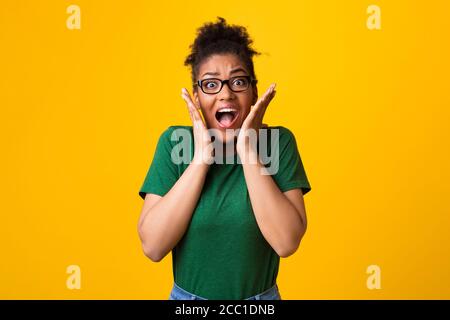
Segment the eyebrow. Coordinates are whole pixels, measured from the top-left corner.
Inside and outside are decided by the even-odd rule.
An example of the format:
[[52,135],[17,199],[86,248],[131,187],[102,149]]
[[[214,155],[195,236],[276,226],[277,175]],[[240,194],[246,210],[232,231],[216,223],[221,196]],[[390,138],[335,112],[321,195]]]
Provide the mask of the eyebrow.
[[[236,73],[241,71],[247,73],[243,68],[239,67],[235,69],[234,68],[231,72],[230,70],[230,74]],[[208,72],[204,73],[201,77],[203,77],[207,75],[211,75],[216,76],[220,74],[221,73],[215,72]]]

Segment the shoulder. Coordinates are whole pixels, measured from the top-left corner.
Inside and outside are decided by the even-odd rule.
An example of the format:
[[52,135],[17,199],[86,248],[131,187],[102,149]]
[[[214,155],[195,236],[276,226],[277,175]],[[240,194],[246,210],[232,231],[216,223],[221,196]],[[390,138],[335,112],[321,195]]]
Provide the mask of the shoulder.
[[170,137],[172,135],[184,132],[192,132],[192,126],[174,125],[172,126],[170,126],[162,132],[161,136],[168,136]]
[[172,144],[177,142],[178,140],[179,142],[180,137],[192,137],[192,133],[193,131],[192,126],[173,125],[175,126],[170,126],[161,133],[160,137],[160,141],[166,143]]
[[277,136],[279,140],[280,145],[287,144],[294,142],[295,144],[295,137],[292,131],[289,129],[283,126],[269,126],[268,128],[272,137]]

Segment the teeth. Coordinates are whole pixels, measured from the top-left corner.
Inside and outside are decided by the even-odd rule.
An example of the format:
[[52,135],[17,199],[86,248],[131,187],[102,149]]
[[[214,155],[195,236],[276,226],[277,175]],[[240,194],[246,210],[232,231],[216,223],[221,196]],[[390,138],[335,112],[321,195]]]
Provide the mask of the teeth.
[[219,110],[217,111],[219,112],[235,112],[238,110],[231,108],[223,108]]

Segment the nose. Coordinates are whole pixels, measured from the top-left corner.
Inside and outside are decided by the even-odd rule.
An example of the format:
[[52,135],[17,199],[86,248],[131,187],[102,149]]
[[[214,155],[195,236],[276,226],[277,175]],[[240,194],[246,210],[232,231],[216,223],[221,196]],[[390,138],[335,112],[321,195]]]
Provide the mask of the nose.
[[229,84],[230,83],[225,83],[222,88],[220,92],[218,94],[218,99],[221,100],[226,100],[233,99],[235,96],[234,92],[230,89]]

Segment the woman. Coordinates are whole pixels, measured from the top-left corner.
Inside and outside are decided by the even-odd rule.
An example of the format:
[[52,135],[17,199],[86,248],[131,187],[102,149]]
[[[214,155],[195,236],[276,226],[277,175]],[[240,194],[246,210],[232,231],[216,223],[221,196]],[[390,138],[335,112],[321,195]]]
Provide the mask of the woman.
[[[172,250],[174,285],[169,299],[227,299],[270,300],[281,299],[276,281],[280,257],[288,257],[296,251],[305,232],[307,223],[303,196],[311,189],[298,152],[293,134],[282,126],[268,127],[262,123],[265,110],[275,94],[275,84],[271,86],[259,100],[252,58],[257,52],[250,47],[252,42],[244,26],[229,26],[220,16],[216,23],[207,23],[199,29],[190,54],[184,63],[192,68],[193,100],[186,88],[182,90],[182,97],[186,102],[193,126],[171,126],[160,137],[152,163],[139,193],[145,201],[138,225],[138,229],[144,253],[153,261],[158,262]],[[259,158],[253,162],[249,160],[260,152],[261,142],[259,137],[256,144],[251,142],[249,131],[265,128],[269,136],[268,150],[272,156],[275,145],[279,153],[275,160],[277,171],[272,174],[262,173],[267,167]],[[188,143],[193,148],[182,155],[189,157],[189,163],[174,161],[174,151],[178,145],[181,130],[190,132]],[[211,130],[216,132],[214,144],[222,144],[224,150],[233,150],[230,154],[212,147]],[[236,136],[225,134],[238,128]]]

